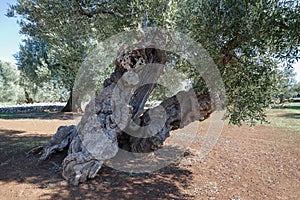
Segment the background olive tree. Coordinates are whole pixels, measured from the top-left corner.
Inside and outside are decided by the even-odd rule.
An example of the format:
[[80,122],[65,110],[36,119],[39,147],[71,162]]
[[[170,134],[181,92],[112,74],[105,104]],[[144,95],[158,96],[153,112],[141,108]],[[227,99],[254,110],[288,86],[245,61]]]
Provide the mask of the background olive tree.
[[282,104],[286,102],[289,102],[291,99],[292,98],[297,96],[297,83],[295,79],[296,75],[292,68],[286,68],[278,71],[278,76],[277,81],[278,79],[277,85],[277,89],[275,92],[276,95],[275,96],[277,101],[276,103]]
[[18,83],[19,81],[19,72],[16,68],[16,67],[11,64],[7,62],[0,61],[0,102],[3,103],[16,103],[20,97],[19,95],[21,90]]

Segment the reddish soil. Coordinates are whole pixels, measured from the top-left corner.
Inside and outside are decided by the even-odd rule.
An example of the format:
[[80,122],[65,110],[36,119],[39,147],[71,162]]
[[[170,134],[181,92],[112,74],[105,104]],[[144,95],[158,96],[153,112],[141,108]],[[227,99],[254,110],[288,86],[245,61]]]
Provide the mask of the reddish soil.
[[[61,162],[66,153],[55,155],[51,159],[39,164],[37,156],[26,157],[25,152],[32,147],[48,140],[50,136],[54,133],[58,126],[75,123],[64,116],[57,116],[51,119],[42,119],[0,120],[0,199],[114,199],[211,199],[288,199],[300,199],[300,133],[269,126],[259,126],[252,128],[245,126],[239,128],[226,126],[213,150],[203,159],[199,159],[198,153],[201,147],[201,140],[195,140],[185,149],[180,159],[164,168],[150,173],[137,174],[119,171],[105,166],[100,170],[96,178],[78,186],[70,186],[61,176]],[[201,133],[205,132],[207,124],[204,123],[200,130]],[[167,144],[171,143],[170,139]]]

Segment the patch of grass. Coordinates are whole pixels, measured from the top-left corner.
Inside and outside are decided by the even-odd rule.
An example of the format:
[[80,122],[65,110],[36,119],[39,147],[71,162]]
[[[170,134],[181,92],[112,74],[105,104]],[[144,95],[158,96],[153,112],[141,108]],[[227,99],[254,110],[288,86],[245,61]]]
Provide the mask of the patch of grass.
[[292,102],[294,103],[290,103],[283,106],[278,107],[268,110],[267,115],[268,115],[268,119],[271,123],[268,125],[272,126],[279,127],[299,132],[300,135],[300,103],[298,103]]
[[20,119],[35,118],[39,118],[48,117],[50,114],[46,112],[33,112],[31,113],[0,113],[0,119]]
[[46,184],[45,182],[42,186],[42,188],[49,188],[51,184],[52,183],[48,182]]

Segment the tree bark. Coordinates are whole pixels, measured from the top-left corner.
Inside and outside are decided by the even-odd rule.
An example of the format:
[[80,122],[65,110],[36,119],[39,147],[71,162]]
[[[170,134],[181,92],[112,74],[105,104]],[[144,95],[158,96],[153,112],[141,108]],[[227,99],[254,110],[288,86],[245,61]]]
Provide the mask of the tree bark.
[[28,104],[33,104],[33,99],[30,97],[28,92],[26,90],[25,92],[25,100],[26,98],[25,102]]
[[62,112],[82,112],[82,109],[75,104],[75,105],[73,104],[74,100],[73,97],[74,99],[73,94],[73,90],[71,90],[69,98],[66,105],[65,105],[61,111]]
[[115,156],[120,148],[131,152],[142,153],[154,151],[161,147],[169,135],[169,131],[181,128],[196,120],[204,120],[215,110],[215,103],[208,95],[198,96],[191,90],[187,91],[182,91],[172,97],[165,100],[158,106],[150,109],[144,110],[145,103],[154,87],[157,80],[163,72],[162,64],[166,63],[166,55],[164,51],[153,48],[148,48],[129,51],[117,57],[115,64],[116,66],[114,71],[108,79],[103,82],[104,89],[96,98],[87,105],[85,112],[80,122],[77,126],[70,126],[60,127],[56,133],[46,145],[33,149],[30,153],[41,153],[40,160],[44,160],[50,157],[54,153],[69,148],[67,157],[63,160],[63,177],[74,185],[84,182],[89,178],[93,178],[101,167],[103,162]]
[[72,90],[69,97],[69,98],[66,105],[65,105],[61,111],[62,112],[72,112]]

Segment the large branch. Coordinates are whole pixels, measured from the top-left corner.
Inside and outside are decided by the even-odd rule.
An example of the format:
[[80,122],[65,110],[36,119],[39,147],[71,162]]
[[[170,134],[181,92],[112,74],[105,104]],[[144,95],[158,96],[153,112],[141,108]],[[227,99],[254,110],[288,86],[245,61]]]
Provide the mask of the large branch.
[[179,129],[195,121],[202,121],[208,118],[215,109],[217,104],[211,99],[209,95],[202,95],[196,96],[193,90],[188,91],[181,91],[175,95],[163,101],[159,106],[146,110],[140,118],[138,129],[134,129],[128,128],[119,134],[119,146],[128,151],[140,153],[152,152],[160,148],[169,136],[169,131]]

